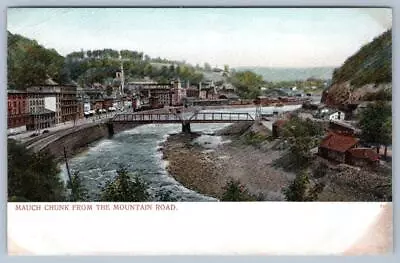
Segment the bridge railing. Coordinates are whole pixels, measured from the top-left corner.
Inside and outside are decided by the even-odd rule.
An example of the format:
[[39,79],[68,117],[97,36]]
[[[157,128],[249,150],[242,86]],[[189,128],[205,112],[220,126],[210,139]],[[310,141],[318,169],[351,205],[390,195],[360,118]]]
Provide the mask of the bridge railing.
[[122,113],[114,116],[113,121],[135,122],[139,122],[144,121],[144,122],[149,121],[180,121],[179,117],[173,114],[169,113],[152,113],[132,114],[126,114]]
[[[198,121],[203,122],[226,122],[233,121],[231,122],[242,121],[254,121],[254,118],[248,113],[226,112],[198,112],[200,113],[195,113],[188,119],[184,118],[184,120],[192,121],[194,122]],[[182,121],[181,117],[178,115],[170,113],[148,113],[132,114],[122,113],[114,116],[113,121],[130,122],[178,122]]]
[[248,113],[227,112],[201,112],[196,114],[190,119],[192,120],[207,121],[207,120],[212,121],[254,121],[254,118]]

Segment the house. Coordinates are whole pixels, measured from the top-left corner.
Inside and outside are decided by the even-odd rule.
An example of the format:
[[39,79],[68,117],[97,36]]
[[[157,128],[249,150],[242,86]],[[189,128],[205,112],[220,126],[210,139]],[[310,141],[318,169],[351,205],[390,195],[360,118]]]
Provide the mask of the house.
[[315,117],[318,118],[326,119],[331,120],[344,120],[345,118],[345,113],[341,111],[334,109],[323,107],[325,108],[321,108],[315,113]]
[[379,164],[380,155],[377,152],[370,148],[353,148],[348,151],[347,159],[347,163],[352,165],[361,166],[375,166]]
[[276,121],[275,121],[272,126],[272,134],[274,138],[276,138],[280,137],[282,132],[282,128],[287,121],[288,120],[281,119]]
[[335,111],[328,113],[328,119],[331,120],[344,120],[345,118],[345,113],[341,111]]
[[334,132],[336,133],[349,134],[356,135],[361,133],[361,130],[353,126],[348,122],[333,120],[332,119],[329,123],[329,130]]
[[359,139],[351,135],[345,134],[333,133],[335,132],[329,132],[327,136],[321,142],[318,150],[318,154],[322,157],[336,161],[342,163],[346,163],[346,152],[353,148],[357,147],[359,143]]

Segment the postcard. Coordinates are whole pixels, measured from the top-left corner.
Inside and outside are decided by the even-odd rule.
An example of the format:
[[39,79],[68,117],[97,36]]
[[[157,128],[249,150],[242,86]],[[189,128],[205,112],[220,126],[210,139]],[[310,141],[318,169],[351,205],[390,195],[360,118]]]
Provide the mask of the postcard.
[[392,193],[392,10],[388,8],[146,8],[14,8],[7,10],[8,190],[8,251],[10,255],[325,255],[388,254],[393,250]]

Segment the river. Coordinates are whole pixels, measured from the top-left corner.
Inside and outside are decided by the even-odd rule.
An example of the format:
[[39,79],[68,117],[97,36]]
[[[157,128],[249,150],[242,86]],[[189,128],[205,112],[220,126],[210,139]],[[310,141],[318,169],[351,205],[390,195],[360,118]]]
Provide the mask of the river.
[[[89,197],[89,201],[99,201],[101,189],[107,181],[113,178],[117,175],[116,171],[123,165],[129,172],[134,172],[148,184],[150,193],[153,201],[160,201],[160,196],[167,195],[177,201],[218,201],[214,198],[202,195],[184,187],[166,172],[166,163],[162,158],[162,154],[159,148],[161,143],[171,134],[181,132],[181,124],[150,124],[141,126],[116,134],[111,138],[103,139],[89,145],[88,149],[82,153],[70,159],[69,164],[72,172],[78,171],[84,180],[84,184],[88,190]],[[230,124],[191,124],[191,131],[198,132],[209,138],[210,134]],[[262,107],[262,113],[266,113],[289,111],[299,108],[300,104],[281,107]],[[207,110],[203,112],[211,111],[226,112],[247,112],[254,116],[255,112],[255,108],[233,108],[235,109]],[[65,181],[67,176],[65,164],[61,165],[61,176]],[[222,140],[213,140],[219,142]]]

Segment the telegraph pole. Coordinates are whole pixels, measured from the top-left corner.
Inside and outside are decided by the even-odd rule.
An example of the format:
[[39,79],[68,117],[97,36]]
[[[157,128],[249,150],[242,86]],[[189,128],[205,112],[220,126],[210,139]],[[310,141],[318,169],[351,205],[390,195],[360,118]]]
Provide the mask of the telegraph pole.
[[256,106],[255,120],[257,121],[261,120],[261,113],[262,115],[261,110],[262,110],[261,107],[261,102],[259,98],[258,98],[254,100],[254,102]]

